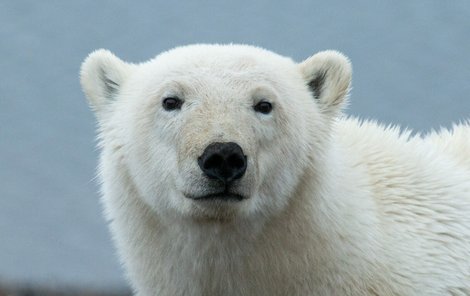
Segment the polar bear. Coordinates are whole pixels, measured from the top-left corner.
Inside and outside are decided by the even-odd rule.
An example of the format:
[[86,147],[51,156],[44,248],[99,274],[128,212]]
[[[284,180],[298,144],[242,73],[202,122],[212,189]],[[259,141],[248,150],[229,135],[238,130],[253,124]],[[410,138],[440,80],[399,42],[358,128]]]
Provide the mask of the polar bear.
[[344,55],[335,51],[320,52],[300,63],[260,48],[243,45],[190,45],[168,51],[147,62],[139,64],[125,63],[107,50],[94,51],[84,62],[81,71],[81,84],[98,121],[101,152],[99,175],[102,182],[102,201],[119,254],[136,295],[470,295],[470,126],[466,124],[424,137],[372,122],[345,117],[341,111],[347,102],[352,72],[350,63]]

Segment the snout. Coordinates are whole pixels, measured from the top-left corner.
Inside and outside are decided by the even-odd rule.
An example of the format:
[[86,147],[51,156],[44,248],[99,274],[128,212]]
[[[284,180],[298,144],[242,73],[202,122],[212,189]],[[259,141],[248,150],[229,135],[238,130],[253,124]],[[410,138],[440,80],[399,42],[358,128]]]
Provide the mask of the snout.
[[222,181],[226,186],[235,180],[240,179],[245,174],[247,167],[247,157],[243,152],[242,148],[237,144],[233,142],[216,142],[207,146],[202,155],[198,159],[198,164],[203,173],[209,178]]

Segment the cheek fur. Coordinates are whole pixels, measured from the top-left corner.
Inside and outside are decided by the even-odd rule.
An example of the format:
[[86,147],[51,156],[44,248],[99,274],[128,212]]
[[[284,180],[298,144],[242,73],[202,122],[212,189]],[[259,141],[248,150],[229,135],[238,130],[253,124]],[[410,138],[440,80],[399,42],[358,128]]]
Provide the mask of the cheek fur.
[[169,118],[159,113],[156,107],[157,102],[149,101],[146,104],[136,105],[129,114],[122,114],[122,118],[130,117],[133,119],[126,122],[126,128],[121,131],[126,134],[126,141],[125,145],[127,161],[131,176],[142,198],[155,210],[169,207],[169,200],[164,196],[171,196],[170,192],[175,186],[175,176],[177,173],[176,147],[175,142],[178,137],[178,121],[174,118]]
[[295,106],[278,110],[278,114],[273,119],[271,124],[261,124],[255,127],[256,137],[259,144],[259,149],[257,162],[259,165],[259,188],[260,194],[259,207],[272,207],[272,210],[278,210],[283,208],[286,204],[295,187],[298,183],[309,161],[309,155],[311,146],[308,142],[309,137],[307,133],[307,121],[297,116],[291,116],[296,112],[306,112],[303,110],[295,110]]

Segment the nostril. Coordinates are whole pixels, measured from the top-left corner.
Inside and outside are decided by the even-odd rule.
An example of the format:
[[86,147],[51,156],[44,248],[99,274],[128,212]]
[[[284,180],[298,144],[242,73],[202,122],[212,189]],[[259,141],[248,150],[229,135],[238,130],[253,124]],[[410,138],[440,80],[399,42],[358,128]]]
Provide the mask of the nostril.
[[222,156],[219,154],[214,154],[209,157],[203,162],[203,168],[207,170],[218,168],[220,168],[223,164],[224,160]]
[[239,154],[231,154],[227,159],[227,165],[232,168],[237,169],[243,168],[245,165],[245,159]]

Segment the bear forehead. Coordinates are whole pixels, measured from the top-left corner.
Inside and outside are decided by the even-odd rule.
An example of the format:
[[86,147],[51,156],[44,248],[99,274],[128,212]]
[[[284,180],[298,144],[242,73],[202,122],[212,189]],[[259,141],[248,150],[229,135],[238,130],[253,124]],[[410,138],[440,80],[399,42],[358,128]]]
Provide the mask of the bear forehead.
[[194,45],[179,47],[162,53],[148,62],[152,67],[168,70],[204,71],[213,70],[211,71],[241,72],[247,72],[251,71],[262,72],[275,72],[281,69],[292,68],[294,63],[290,58],[284,57],[267,50],[253,46],[243,45],[213,45],[199,44]]
[[195,85],[209,81],[224,81],[220,86],[239,82],[246,86],[246,83],[255,83],[260,82],[264,84],[275,85],[279,85],[283,81],[287,81],[296,77],[300,74],[297,70],[296,64],[290,58],[282,56],[261,48],[245,45],[213,45],[200,44],[194,45],[179,47],[160,54],[153,59],[141,65],[144,75],[149,79],[152,85],[157,80],[161,82],[166,81],[179,81],[186,85]]

